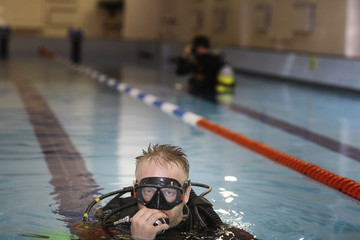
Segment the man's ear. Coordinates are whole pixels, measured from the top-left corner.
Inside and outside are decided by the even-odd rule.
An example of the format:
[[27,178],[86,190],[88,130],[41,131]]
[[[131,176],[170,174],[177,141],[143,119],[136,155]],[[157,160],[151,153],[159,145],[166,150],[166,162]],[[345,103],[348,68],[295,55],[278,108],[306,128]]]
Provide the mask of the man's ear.
[[191,189],[191,184],[187,187],[184,198],[185,202],[185,205],[189,200]]

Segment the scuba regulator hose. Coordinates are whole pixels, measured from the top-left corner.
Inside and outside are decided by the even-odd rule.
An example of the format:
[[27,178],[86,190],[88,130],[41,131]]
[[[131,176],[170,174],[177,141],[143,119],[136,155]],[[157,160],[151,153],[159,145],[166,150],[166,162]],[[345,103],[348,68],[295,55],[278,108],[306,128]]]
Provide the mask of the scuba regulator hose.
[[200,214],[200,212],[210,220],[216,228],[220,227],[223,223],[221,219],[213,209],[211,203],[206,199],[203,197],[207,194],[212,190],[212,187],[208,185],[199,183],[192,183],[192,185],[202,187],[207,189],[197,197],[196,193],[192,190],[191,189],[189,201],[193,201],[197,202],[197,204],[193,204],[194,210],[194,212],[201,226],[207,228],[207,224],[204,221]]
[[[205,215],[217,228],[223,223],[219,217],[216,213],[212,208],[212,204],[207,200],[203,197],[207,194],[212,190],[211,186],[205,184],[192,182],[191,186],[206,188],[207,189],[198,196],[192,189],[190,193],[190,197],[189,200],[193,200],[196,199],[197,205],[196,203],[192,205],[194,208],[194,213],[199,222],[202,227],[206,227],[206,224],[202,218],[200,214]],[[108,222],[108,219],[115,214],[132,205],[137,202],[131,202],[118,208],[113,209],[111,212],[106,214],[102,220],[102,226],[106,228],[115,226],[121,224],[128,224],[131,220],[130,216],[125,217],[117,220]],[[134,189],[131,185],[130,187],[126,187],[122,189],[105,194],[93,200],[86,209],[83,216],[83,221],[85,222],[88,220],[91,209],[98,203],[102,200],[109,197],[115,195],[119,195],[116,197],[120,197],[126,193],[132,193]]]
[[102,195],[99,197],[93,200],[89,205],[85,211],[83,217],[83,221],[87,221],[87,220],[89,216],[90,210],[98,203],[102,200],[109,197],[114,195],[119,194],[120,197],[126,193],[134,191],[132,186],[130,187],[126,187],[120,190],[115,191]]

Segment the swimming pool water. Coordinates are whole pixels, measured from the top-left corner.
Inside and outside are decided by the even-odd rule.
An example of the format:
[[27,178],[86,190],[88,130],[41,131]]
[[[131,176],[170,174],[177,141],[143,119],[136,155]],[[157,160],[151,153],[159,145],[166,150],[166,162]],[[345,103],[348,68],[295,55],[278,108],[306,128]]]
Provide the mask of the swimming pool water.
[[[191,164],[190,176],[192,181],[209,184],[214,188],[207,196],[224,221],[244,229],[262,239],[360,239],[360,202],[352,198],[263,157],[243,147],[204,130],[186,125],[181,121],[124,94],[119,93],[74,71],[59,63],[40,58],[12,60],[0,66],[0,207],[1,239],[27,239],[21,234],[51,232],[70,233],[70,225],[81,220],[83,212],[94,195],[115,190],[132,184],[134,168],[134,158],[151,143],[169,143],[181,146],[187,154]],[[171,72],[161,73],[158,68],[140,64],[118,65],[121,76],[113,76],[130,85],[138,88],[231,129],[296,157],[315,164],[335,173],[359,182],[359,161],[325,148],[305,138],[294,135],[233,110],[227,105],[216,104],[185,93],[186,79],[174,77]],[[271,116],[343,143],[360,148],[359,134],[360,95],[327,89],[316,89],[247,75],[238,74],[236,91],[231,102],[263,113],[264,117]],[[34,125],[21,97],[33,90],[43,99],[55,120],[38,137],[35,133]],[[22,94],[17,84],[29,84],[34,90],[26,88]],[[40,114],[38,125],[42,128],[47,123]],[[60,139],[65,141],[52,145],[49,141]],[[66,160],[76,158],[76,167]],[[60,126],[63,132],[51,132]],[[38,142],[45,135],[47,142]],[[50,145],[60,147],[48,149]],[[158,77],[166,73],[166,78]]]

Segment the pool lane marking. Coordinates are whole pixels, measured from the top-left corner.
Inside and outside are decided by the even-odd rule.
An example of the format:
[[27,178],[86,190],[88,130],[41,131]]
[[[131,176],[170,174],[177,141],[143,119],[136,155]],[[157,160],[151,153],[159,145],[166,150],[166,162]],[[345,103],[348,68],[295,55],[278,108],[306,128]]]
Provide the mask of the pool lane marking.
[[41,95],[31,83],[22,79],[21,77],[17,76],[11,78],[15,84],[24,105],[45,159],[45,161],[52,177],[49,183],[55,188],[51,195],[55,195],[54,199],[59,205],[55,213],[59,213],[67,218],[68,226],[71,229],[75,223],[79,223],[86,205],[90,203],[95,197],[99,195],[99,188],[94,179],[92,174],[87,170],[85,162],[80,153],[76,150],[69,137],[46,102]]
[[348,157],[352,159],[360,162],[360,149],[354,147],[350,145],[339,142],[328,137],[297,126],[275,118],[268,115],[265,115],[253,110],[246,107],[235,104],[227,105],[230,109],[235,111],[246,115],[251,118],[267,124],[268,125],[272,126],[294,135],[302,138],[319,145],[330,150]]
[[67,59],[59,57],[45,49],[39,49],[39,53],[44,56],[52,59],[68,66],[74,70],[84,74],[104,84],[141,101],[151,106],[158,108],[171,116],[179,118],[186,123],[192,126],[197,126],[214,133],[251,150],[267,158],[277,162],[309,177],[315,180],[331,187],[360,201],[360,184],[353,180],[338,175],[324,169],[316,165],[297,158],[268,146],[261,142],[254,140],[234,131],[228,129],[218,124],[212,122],[201,116],[191,112],[185,111],[173,104],[165,102],[155,96],[144,93],[140,89],[134,88],[118,81],[114,78],[110,78],[105,75],[85,66],[73,63]]

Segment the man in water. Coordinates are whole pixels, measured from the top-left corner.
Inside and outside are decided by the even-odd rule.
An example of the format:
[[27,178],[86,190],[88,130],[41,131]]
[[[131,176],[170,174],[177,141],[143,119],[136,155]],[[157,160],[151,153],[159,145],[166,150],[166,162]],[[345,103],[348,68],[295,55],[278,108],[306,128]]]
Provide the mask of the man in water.
[[[135,179],[133,183],[132,196],[124,198],[120,194],[112,199],[106,206],[96,212],[97,217],[103,222],[103,226],[111,226],[120,221],[130,223],[130,229],[131,239],[195,239],[190,236],[203,236],[203,239],[212,239],[215,237],[222,237],[222,239],[256,239],[254,236],[240,229],[231,229],[231,235],[228,227],[221,220],[212,207],[211,203],[203,197],[204,194],[197,195],[192,189],[189,177],[189,163],[184,152],[180,147],[169,145],[160,145],[156,144],[148,147],[147,151],[143,150],[142,155],[136,157]],[[194,183],[194,186],[203,185]]]
[[[183,211],[185,204],[189,201],[191,186],[189,179],[189,163],[184,154],[180,148],[167,145],[154,145],[153,148],[149,147],[147,152],[143,150],[143,155],[136,158],[136,166],[135,175],[136,179],[134,183],[139,203],[139,211],[131,218],[131,236],[135,239],[154,239],[158,233],[169,228],[174,228],[180,224],[184,216]],[[154,223],[159,219],[168,219],[170,224],[161,224],[154,227]],[[146,186],[146,184],[159,184],[159,188]]]

